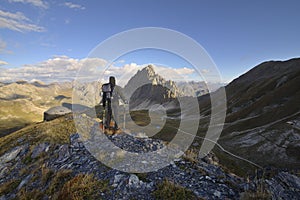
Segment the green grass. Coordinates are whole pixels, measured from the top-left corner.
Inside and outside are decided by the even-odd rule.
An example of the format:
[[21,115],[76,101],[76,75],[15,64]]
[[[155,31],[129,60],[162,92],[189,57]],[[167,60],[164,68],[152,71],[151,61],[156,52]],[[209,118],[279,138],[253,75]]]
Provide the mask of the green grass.
[[243,177],[247,177],[247,175],[252,174],[258,168],[244,161],[239,160],[231,156],[226,154],[216,147],[213,150],[213,151],[219,160],[219,165],[228,173],[233,173],[239,176]]
[[21,145],[25,143],[29,143],[30,145],[34,145],[45,142],[53,143],[58,144],[62,144],[69,143],[69,138],[70,134],[76,133],[76,129],[74,123],[72,119],[66,119],[66,117],[61,117],[52,121],[40,123],[36,123],[28,126],[22,129],[8,135],[0,138],[0,155],[3,155],[7,151],[13,148],[13,147]]
[[70,170],[60,170],[52,175],[49,187],[47,191],[47,194],[50,195],[56,194],[63,186],[65,182],[66,182],[72,178],[72,171]]
[[17,194],[17,199],[28,200],[43,199],[44,195],[44,194],[41,190],[37,189],[34,189],[31,191],[26,190],[26,188],[22,188]]
[[158,185],[157,190],[154,191],[153,194],[154,195],[156,199],[160,199],[169,200],[167,199],[174,200],[179,200],[188,199],[190,200],[195,199],[200,199],[196,197],[192,191],[182,187],[166,179],[163,182]]
[[132,119],[137,125],[142,126],[147,126],[151,121],[149,114],[149,111],[147,110],[140,110],[138,111],[130,111],[130,115]]
[[7,194],[13,191],[17,188],[21,181],[18,179],[14,179],[10,180],[7,182],[1,184],[0,191],[0,196],[3,195]]
[[[22,85],[14,83],[1,87],[0,88],[0,108],[1,106],[0,115],[0,137],[1,137],[25,126],[32,123],[39,122],[43,120],[43,112],[54,106],[58,106],[65,102],[71,103],[72,89],[71,87],[67,88],[62,88],[54,86],[44,87],[37,87],[33,85],[27,83]],[[55,100],[55,97],[59,95],[69,97],[62,100]],[[20,96],[23,98],[15,98],[12,96]]]
[[257,185],[257,189],[255,191],[249,190],[242,193],[240,199],[243,200],[258,200],[256,199],[263,200],[271,200],[272,198],[272,197],[268,190],[267,191],[267,187],[262,179],[261,179]]
[[63,187],[62,188],[59,192],[57,198],[58,199],[68,199],[72,200],[87,199],[99,199],[100,193],[102,192],[106,192],[110,190],[109,182],[107,181],[99,181],[95,179],[93,175],[89,174],[79,174],[68,181],[64,183]]

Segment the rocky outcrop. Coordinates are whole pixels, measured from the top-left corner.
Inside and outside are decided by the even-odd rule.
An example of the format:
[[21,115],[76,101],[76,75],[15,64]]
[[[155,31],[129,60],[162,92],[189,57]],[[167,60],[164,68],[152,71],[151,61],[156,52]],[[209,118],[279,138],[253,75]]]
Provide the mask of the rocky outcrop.
[[[19,180],[10,188],[0,190],[0,199],[13,199],[18,198],[18,194],[28,195],[37,190],[42,191],[40,198],[45,199],[49,199],[51,195],[55,195],[68,180],[81,174],[92,174],[97,180],[108,183],[109,190],[102,191],[97,198],[104,199],[130,199],[134,198],[143,199],[156,199],[154,193],[158,190],[159,186],[166,181],[192,193],[196,198],[203,199],[240,199],[241,196],[262,195],[254,193],[263,186],[265,188],[264,195],[276,199],[299,199],[300,178],[287,172],[280,172],[269,178],[261,177],[256,177],[250,180],[247,180],[225,172],[221,167],[201,160],[196,157],[193,161],[185,158],[178,158],[168,166],[159,170],[145,174],[139,174],[127,173],[112,169],[104,165],[90,154],[82,143],[78,134],[71,134],[69,144],[52,144],[43,142],[32,148],[27,144],[16,147],[0,157],[0,185],[6,185],[14,180]],[[164,144],[157,140],[148,139],[140,139],[124,134],[108,137],[114,144],[123,149],[133,152],[142,152],[162,148]],[[96,187],[95,194],[103,188]],[[61,182],[55,182],[58,178]],[[22,173],[19,172],[24,169]]]
[[50,109],[44,112],[44,121],[49,121],[57,118],[63,116],[72,112],[71,110],[65,107],[61,106],[57,106],[57,107],[50,108]]
[[279,172],[278,175],[277,175],[270,179],[266,180],[266,183],[270,191],[270,192],[272,199],[299,199],[300,197],[300,187],[299,189],[300,183],[300,178],[297,176],[284,172]]

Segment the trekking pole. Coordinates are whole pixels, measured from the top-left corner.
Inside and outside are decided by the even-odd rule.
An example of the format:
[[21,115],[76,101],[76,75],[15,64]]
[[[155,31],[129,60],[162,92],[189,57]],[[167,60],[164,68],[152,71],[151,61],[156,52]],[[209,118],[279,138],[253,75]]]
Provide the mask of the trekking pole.
[[125,125],[126,121],[125,123],[126,117],[126,106],[125,108],[126,104],[124,102],[123,106],[124,104],[124,108],[123,119],[123,130],[125,130]]
[[106,120],[105,119],[105,107],[103,107],[103,111],[102,120],[102,129],[104,132]]

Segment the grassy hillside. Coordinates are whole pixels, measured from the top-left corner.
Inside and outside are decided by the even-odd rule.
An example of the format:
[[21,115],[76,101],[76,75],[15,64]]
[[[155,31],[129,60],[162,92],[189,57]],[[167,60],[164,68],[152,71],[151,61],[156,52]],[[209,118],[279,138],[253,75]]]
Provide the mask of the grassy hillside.
[[38,122],[43,120],[43,112],[52,107],[60,105],[65,102],[71,102],[72,89],[71,84],[56,84],[46,85],[34,83],[20,82],[5,84],[0,87],[0,129],[0,137],[17,129],[26,125],[34,122]]
[[[300,131],[299,127],[300,119],[300,106],[299,102],[300,96],[300,59],[294,59],[286,61],[272,61],[263,63],[255,67],[226,86],[227,104],[227,112],[226,121],[219,143],[226,149],[242,157],[250,160],[262,166],[267,166],[292,169],[299,169],[300,159],[298,153],[300,150],[299,141],[300,143]],[[220,159],[221,163],[234,169],[244,166],[244,162],[234,159],[215,148],[215,151]],[[209,108],[210,104],[208,96],[199,98],[202,112],[209,114]]]

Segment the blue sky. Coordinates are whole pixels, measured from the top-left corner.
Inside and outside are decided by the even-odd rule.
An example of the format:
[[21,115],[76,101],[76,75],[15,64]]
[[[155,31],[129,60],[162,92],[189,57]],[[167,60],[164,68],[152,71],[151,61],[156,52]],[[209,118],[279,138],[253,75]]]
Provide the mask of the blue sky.
[[[296,0],[281,1],[271,0],[258,1],[217,0],[165,0],[161,1],[155,0],[150,1],[132,0],[72,0],[68,1],[50,0],[1,0],[0,7],[0,81],[19,79],[34,78],[28,74],[58,65],[55,69],[44,73],[44,77],[50,76],[54,77],[61,70],[68,71],[78,69],[74,65],[82,65],[89,52],[101,42],[113,35],[132,28],[149,27],[161,27],[176,30],[192,38],[204,47],[216,64],[224,81],[230,81],[261,62],[269,60],[283,60],[299,56],[300,48],[300,28],[299,24],[300,18],[300,2]],[[140,65],[148,63],[157,63],[153,57],[141,53],[123,57],[124,62],[119,62],[124,64],[136,63]],[[161,63],[175,68],[184,68],[186,64],[170,57],[169,62]],[[64,68],[63,64],[68,65],[68,69]],[[70,73],[70,77],[76,73]]]

